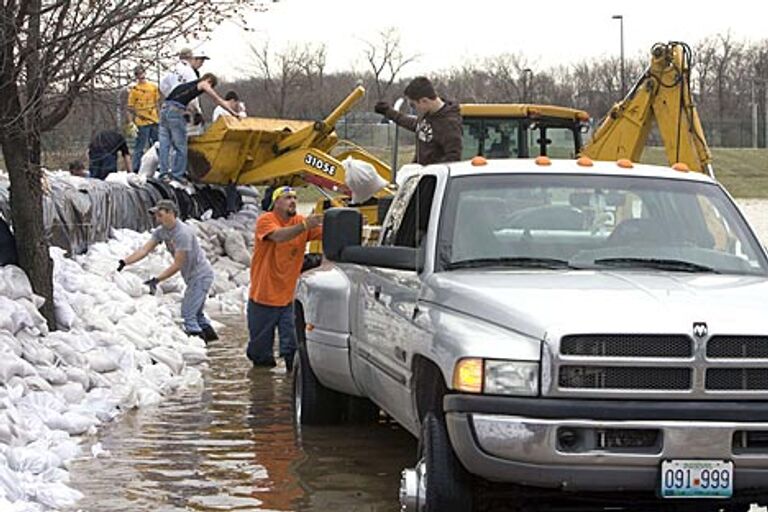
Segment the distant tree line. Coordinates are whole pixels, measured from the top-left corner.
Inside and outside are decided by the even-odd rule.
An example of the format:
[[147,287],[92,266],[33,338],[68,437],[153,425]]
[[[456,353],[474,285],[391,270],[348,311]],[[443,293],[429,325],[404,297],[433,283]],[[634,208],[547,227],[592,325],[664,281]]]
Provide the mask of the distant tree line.
[[[373,103],[381,99],[396,100],[411,77],[419,55],[404,53],[397,30],[389,29],[380,33],[377,39],[361,42],[359,69],[331,73],[327,71],[328,49],[323,45],[305,44],[276,49],[268,43],[251,47],[251,65],[243,72],[251,77],[220,85],[220,91],[235,90],[246,104],[250,116],[313,119],[324,116],[359,83],[367,89],[367,96],[354,112],[354,116],[374,122],[378,119],[372,112]],[[466,62],[430,75],[442,95],[461,102],[520,102],[553,104],[585,109],[597,122],[621,96],[620,60],[618,56],[595,58],[561,66],[544,68],[521,51],[503,53],[472,62]],[[739,41],[729,33],[716,35],[691,43],[693,62],[692,84],[694,96],[711,146],[752,146],[753,118],[758,122],[757,142],[765,148],[766,88],[768,81],[768,40],[757,42]],[[66,132],[90,125],[115,125],[120,116],[115,104],[120,96],[112,91],[81,97],[58,139],[67,140]],[[631,58],[625,61],[625,75],[628,88],[639,78],[650,62],[650,43],[647,56]]]

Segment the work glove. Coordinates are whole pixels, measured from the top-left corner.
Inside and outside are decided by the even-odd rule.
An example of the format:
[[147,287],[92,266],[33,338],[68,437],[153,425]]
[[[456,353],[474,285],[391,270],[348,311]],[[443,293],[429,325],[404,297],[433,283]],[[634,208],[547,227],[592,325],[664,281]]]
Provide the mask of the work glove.
[[195,125],[199,125],[203,124],[204,120],[203,116],[201,113],[197,112],[193,114],[193,124]]
[[121,272],[126,265],[126,264],[125,260],[121,259],[120,258],[119,263],[117,268],[117,272]]
[[143,284],[148,286],[150,291],[151,296],[152,295],[156,295],[157,289],[157,287],[159,283],[158,279],[155,277],[153,277],[143,282]]
[[379,101],[374,105],[374,110],[375,112],[386,116],[388,111],[389,111],[390,107],[389,103],[385,101]]

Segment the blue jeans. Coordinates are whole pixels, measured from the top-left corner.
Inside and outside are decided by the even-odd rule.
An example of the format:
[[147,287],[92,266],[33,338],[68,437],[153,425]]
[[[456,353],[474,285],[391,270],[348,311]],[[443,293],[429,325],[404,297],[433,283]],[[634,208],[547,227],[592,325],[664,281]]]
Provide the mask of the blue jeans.
[[181,306],[181,314],[183,318],[184,330],[188,333],[199,333],[205,328],[211,326],[210,322],[204,314],[204,307],[209,291],[214,279],[213,273],[192,279],[187,284],[186,290],[184,294]]
[[138,126],[137,136],[136,137],[132,159],[132,169],[134,173],[139,171],[142,156],[146,148],[151,147],[154,142],[158,140],[158,124],[148,124],[150,125]]
[[249,334],[249,341],[246,353],[248,358],[254,363],[266,363],[274,360],[273,348],[275,328],[277,327],[279,336],[279,344],[280,356],[287,360],[292,360],[296,349],[296,339],[293,303],[285,306],[271,306],[259,304],[249,299],[247,310],[247,315]]
[[[159,136],[159,178],[168,177],[169,171],[172,177],[178,180],[185,178],[187,165],[187,126],[184,116],[184,111],[179,107],[164,103],[160,113]],[[174,151],[174,155],[171,168],[170,155],[172,147]]]

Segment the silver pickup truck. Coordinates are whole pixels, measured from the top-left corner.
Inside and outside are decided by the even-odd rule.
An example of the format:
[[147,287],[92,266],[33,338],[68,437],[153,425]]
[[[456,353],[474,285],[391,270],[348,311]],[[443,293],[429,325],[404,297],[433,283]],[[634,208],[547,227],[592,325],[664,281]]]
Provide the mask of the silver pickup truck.
[[768,496],[768,265],[767,253],[724,188],[704,175],[626,162],[475,159],[471,162],[417,168],[408,175],[391,204],[376,246],[361,246],[361,215],[353,209],[328,210],[324,224],[324,264],[302,275],[297,290],[296,308],[299,349],[294,367],[294,408],[299,425],[375,419],[381,409],[419,439],[417,465],[403,472],[400,496],[403,511],[449,512],[488,508],[497,500],[509,507],[554,500],[598,500],[695,510],[742,510]]

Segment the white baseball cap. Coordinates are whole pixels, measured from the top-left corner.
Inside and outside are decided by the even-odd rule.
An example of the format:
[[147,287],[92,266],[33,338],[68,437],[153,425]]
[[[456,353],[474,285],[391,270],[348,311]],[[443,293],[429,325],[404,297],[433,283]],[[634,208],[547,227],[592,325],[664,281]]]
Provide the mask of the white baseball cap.
[[206,60],[210,59],[210,58],[207,53],[204,49],[197,49],[192,52],[192,57],[194,58],[198,58]]

